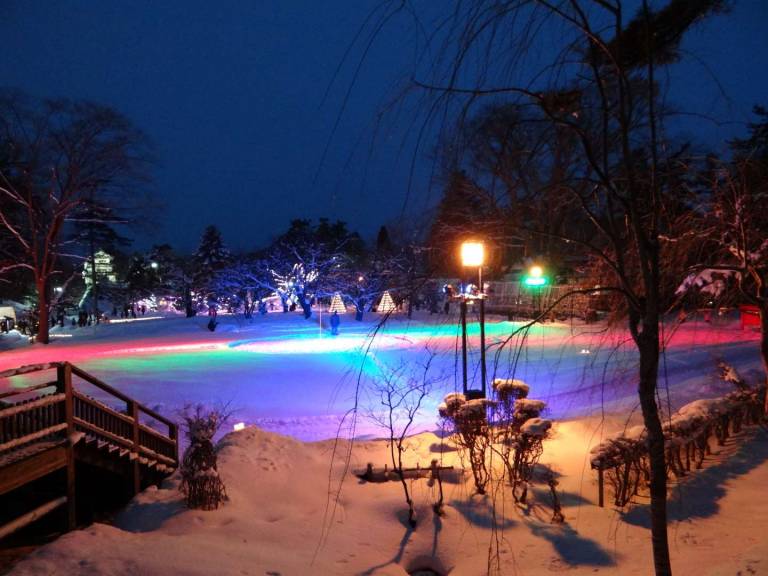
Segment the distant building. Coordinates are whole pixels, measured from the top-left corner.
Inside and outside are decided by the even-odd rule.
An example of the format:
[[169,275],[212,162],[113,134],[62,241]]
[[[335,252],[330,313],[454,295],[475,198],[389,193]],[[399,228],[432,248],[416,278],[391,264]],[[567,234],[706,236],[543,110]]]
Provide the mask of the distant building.
[[[115,284],[117,280],[114,270],[113,257],[101,249],[94,254],[95,272],[96,279],[100,282],[106,281],[111,284]],[[91,259],[89,258],[85,261],[82,275],[86,286],[90,287],[92,280],[92,276]]]

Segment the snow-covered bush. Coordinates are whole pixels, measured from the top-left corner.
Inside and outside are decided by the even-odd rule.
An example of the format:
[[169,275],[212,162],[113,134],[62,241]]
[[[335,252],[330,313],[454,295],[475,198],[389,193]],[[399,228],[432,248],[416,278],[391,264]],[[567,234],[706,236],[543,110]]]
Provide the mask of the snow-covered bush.
[[[543,410],[546,404],[540,400],[529,400],[525,408],[519,411],[515,408],[516,422],[515,428],[518,432],[513,439],[512,445],[514,449],[511,467],[507,463],[512,489],[512,495],[516,502],[525,503],[528,492],[528,485],[533,477],[533,473],[539,460],[544,452],[544,440],[552,427],[552,421],[544,418],[539,418],[538,414]],[[525,399],[519,399],[518,403],[525,402]],[[525,416],[533,413],[537,415],[529,417]],[[538,410],[533,410],[534,406]]]
[[543,443],[552,425],[551,421],[539,417],[546,406],[544,401],[526,398],[531,388],[522,380],[497,378],[491,383],[495,394],[495,400],[483,399],[467,400],[463,394],[457,393],[448,394],[438,408],[439,413],[455,435],[456,442],[468,455],[478,493],[484,494],[492,472],[488,464],[490,450],[500,457],[505,467],[507,480],[513,488],[513,494],[516,501],[525,502],[528,484],[532,478],[535,467],[543,451]]
[[608,481],[613,487],[615,505],[621,507],[625,506],[637,492],[641,482],[641,474],[644,468],[641,464],[641,460],[647,453],[646,436],[644,427],[635,427],[628,430],[623,434],[613,438],[609,438],[593,448],[591,452],[591,464],[593,468],[607,471]]
[[[684,475],[694,467],[698,469],[702,467],[705,456],[711,452],[710,441],[713,437],[722,446],[732,433],[738,433],[744,424],[756,424],[761,422],[765,388],[750,388],[736,370],[724,362],[719,362],[718,374],[725,381],[734,385],[737,389],[720,398],[695,400],[683,406],[663,424],[668,471],[679,477]],[[645,430],[642,426],[637,426],[616,437],[608,439],[591,449],[591,467],[607,472],[609,483],[613,486],[616,506],[625,506],[648,478],[647,450]]]
[[467,400],[463,394],[451,393],[446,396],[438,411],[454,434],[457,443],[466,453],[469,459],[477,492],[483,495],[490,476],[487,461],[488,451],[491,445],[491,430],[488,420],[488,410],[496,405],[493,401],[486,399]]
[[217,455],[212,442],[213,437],[226,418],[225,412],[218,410],[207,411],[202,405],[198,405],[193,409],[188,407],[183,414],[186,436],[190,444],[184,453],[181,466],[182,481],[180,488],[185,493],[187,505],[191,508],[210,510],[218,508],[221,503],[227,499],[225,487],[218,473],[217,466]]

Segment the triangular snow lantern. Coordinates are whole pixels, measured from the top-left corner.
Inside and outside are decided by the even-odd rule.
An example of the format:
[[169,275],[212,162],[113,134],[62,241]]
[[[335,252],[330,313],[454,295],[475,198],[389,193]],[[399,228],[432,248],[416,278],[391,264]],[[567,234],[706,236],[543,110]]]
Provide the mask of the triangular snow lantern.
[[383,294],[381,299],[377,308],[378,313],[386,314],[394,312],[396,308],[395,304],[388,290],[383,293]]
[[335,293],[332,298],[330,306],[328,311],[331,313],[337,312],[338,313],[346,313],[346,307],[340,294],[339,293]]

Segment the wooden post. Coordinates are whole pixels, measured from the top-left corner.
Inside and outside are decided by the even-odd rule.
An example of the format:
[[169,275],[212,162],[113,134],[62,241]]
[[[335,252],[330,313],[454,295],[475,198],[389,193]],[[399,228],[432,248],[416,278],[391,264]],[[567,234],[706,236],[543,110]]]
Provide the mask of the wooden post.
[[173,440],[175,444],[175,451],[174,460],[177,467],[179,466],[179,453],[178,430],[178,425],[175,423],[171,423],[169,426],[169,438]]
[[133,420],[132,439],[133,446],[132,446],[135,457],[132,461],[133,491],[134,495],[139,493],[141,488],[140,464],[139,459],[140,450],[139,433],[139,413],[137,401],[130,400],[128,404],[128,412]]
[[604,507],[604,471],[601,465],[598,469],[598,479],[599,501],[599,507]]
[[74,420],[74,400],[72,392],[72,379],[71,364],[62,362],[57,368],[57,392],[65,394],[64,411],[64,420],[67,425],[67,452],[66,456],[67,462],[66,468],[67,528],[71,530],[75,529],[77,524],[76,515],[76,487],[74,446],[72,439],[75,433]]

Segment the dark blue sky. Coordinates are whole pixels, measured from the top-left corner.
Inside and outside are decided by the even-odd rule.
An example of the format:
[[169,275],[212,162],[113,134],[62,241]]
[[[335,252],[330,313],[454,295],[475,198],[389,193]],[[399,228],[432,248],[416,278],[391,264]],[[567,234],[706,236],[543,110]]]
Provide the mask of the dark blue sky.
[[[290,218],[327,216],[347,220],[351,227],[371,237],[381,224],[401,220],[412,156],[410,149],[398,155],[408,124],[386,116],[375,144],[371,145],[377,114],[413,63],[412,27],[405,16],[389,24],[372,47],[345,109],[342,104],[362,48],[358,45],[324,103],[322,97],[357,30],[377,0],[294,0],[209,2],[197,0],[131,1],[6,0],[0,20],[2,84],[19,88],[35,96],[84,98],[116,106],[152,138],[158,158],[153,187],[166,205],[136,243],[138,248],[166,240],[181,250],[193,250],[205,225],[213,222],[223,230],[225,241],[235,249],[254,248],[284,230]],[[718,127],[699,121],[686,123],[685,131],[712,146],[742,132],[753,103],[768,103],[768,1],[740,0],[732,12],[703,23],[688,37],[684,46],[708,64],[674,67],[677,88],[670,96],[681,105],[732,123]],[[439,195],[427,185],[431,160],[425,157],[405,206],[406,215],[417,220]],[[718,79],[726,94],[720,94],[709,72]],[[330,133],[339,114],[342,118],[333,139]],[[317,178],[324,148],[331,143]]]

